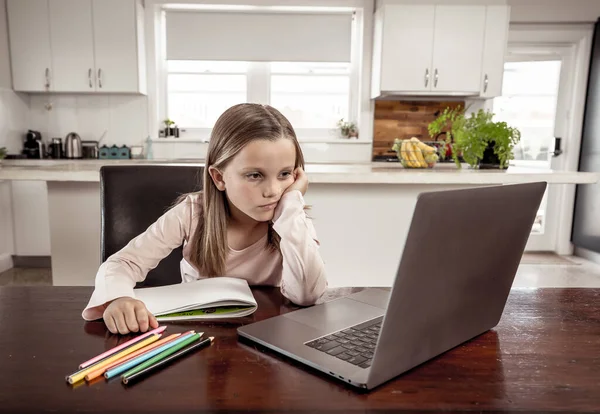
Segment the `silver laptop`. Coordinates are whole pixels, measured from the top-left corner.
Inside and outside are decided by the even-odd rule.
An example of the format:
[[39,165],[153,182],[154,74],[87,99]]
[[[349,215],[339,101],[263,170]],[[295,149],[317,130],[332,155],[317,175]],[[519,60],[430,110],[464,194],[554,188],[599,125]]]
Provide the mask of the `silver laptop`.
[[499,322],[541,201],[546,188],[546,182],[531,183],[422,193],[418,198],[397,273],[391,289],[370,288],[349,296],[285,314],[238,328],[239,338],[253,341],[356,387],[371,389],[491,329]]

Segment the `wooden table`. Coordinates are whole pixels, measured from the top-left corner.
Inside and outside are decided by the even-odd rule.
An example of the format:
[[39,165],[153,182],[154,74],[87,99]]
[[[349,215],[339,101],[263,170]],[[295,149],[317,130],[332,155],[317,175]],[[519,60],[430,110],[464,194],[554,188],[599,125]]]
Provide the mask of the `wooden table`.
[[[600,408],[600,289],[525,289],[512,291],[502,320],[497,328],[367,393],[358,391],[278,355],[238,341],[235,327],[295,309],[273,288],[254,289],[259,306],[254,316],[221,322],[169,324],[168,333],[194,329],[217,338],[214,344],[129,387],[123,385],[116,379],[108,382],[101,378],[91,383],[67,384],[64,377],[75,370],[79,363],[129,338],[109,334],[102,322],[85,323],[79,316],[91,293],[88,287],[2,287],[0,291],[0,408],[2,412],[74,411],[97,412],[154,412],[158,413],[239,411],[272,412],[442,412],[560,412],[565,413],[598,412]],[[348,294],[358,289],[339,289],[328,291],[325,300]]]

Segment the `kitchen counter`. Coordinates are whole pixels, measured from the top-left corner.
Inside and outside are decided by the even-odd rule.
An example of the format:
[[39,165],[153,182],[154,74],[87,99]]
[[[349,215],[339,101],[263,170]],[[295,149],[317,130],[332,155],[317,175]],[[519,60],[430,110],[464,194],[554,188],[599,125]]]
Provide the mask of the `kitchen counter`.
[[[485,185],[519,183],[538,181],[545,181],[551,184],[590,184],[600,181],[600,174],[588,172],[564,172],[512,166],[506,171],[496,170],[476,170],[465,166],[460,170],[453,164],[439,164],[431,169],[405,169],[398,163],[374,162],[361,164],[306,164],[306,170],[310,183],[329,184],[463,184]],[[166,165],[192,165],[203,166],[203,160],[141,160],[5,160],[0,167],[0,180],[58,181],[63,182],[99,182],[99,170],[102,165],[136,165],[143,164]]]
[[[450,163],[439,164],[433,169],[405,169],[398,163],[381,162],[357,164],[307,164],[306,169],[310,184],[305,200],[312,207],[311,212],[321,243],[320,251],[326,264],[330,286],[388,286],[392,283],[418,197],[422,192],[504,184],[545,181],[553,191],[548,193],[561,208],[545,212],[546,226],[545,231],[553,244],[550,248],[542,248],[561,254],[570,254],[570,227],[575,185],[597,183],[600,179],[600,174],[592,173],[543,171],[538,169],[510,167],[507,171],[493,170],[475,170],[466,166],[461,169]],[[32,227],[28,233],[19,234],[20,238],[31,237],[38,239],[43,236],[49,239],[54,285],[92,285],[100,262],[101,216],[101,199],[99,172],[102,165],[137,165],[150,164],[203,166],[202,159],[163,160],[5,160],[0,169],[0,180],[12,180],[11,187],[28,206],[35,205],[36,215],[41,209],[48,212],[49,236],[41,235],[39,227]],[[532,237],[526,250],[541,250]],[[47,205],[40,196],[39,192],[47,190]],[[21,219],[28,224],[29,219],[21,214]],[[30,195],[29,199],[23,200],[24,195]]]

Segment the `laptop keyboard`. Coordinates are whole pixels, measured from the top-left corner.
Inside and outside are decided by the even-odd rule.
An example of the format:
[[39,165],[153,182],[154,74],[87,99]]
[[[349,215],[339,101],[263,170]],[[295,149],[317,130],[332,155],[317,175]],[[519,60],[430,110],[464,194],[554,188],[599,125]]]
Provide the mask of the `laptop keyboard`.
[[369,368],[371,363],[376,344],[378,339],[383,317],[374,319],[308,342],[305,344],[312,348],[326,353],[337,358],[363,368]]

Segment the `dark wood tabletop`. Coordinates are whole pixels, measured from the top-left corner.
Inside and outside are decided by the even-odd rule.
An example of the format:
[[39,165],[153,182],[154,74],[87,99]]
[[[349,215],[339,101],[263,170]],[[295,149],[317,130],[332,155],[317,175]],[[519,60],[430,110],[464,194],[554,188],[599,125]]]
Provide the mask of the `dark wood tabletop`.
[[[168,413],[191,412],[340,412],[539,412],[590,413],[600,411],[600,289],[517,289],[512,291],[500,324],[492,330],[368,392],[360,391],[267,350],[239,341],[236,331],[238,326],[296,309],[273,288],[252,289],[259,305],[256,313],[249,317],[212,322],[168,324],[167,334],[193,329],[216,338],[211,346],[184,358],[131,386],[123,386],[118,379],[107,381],[101,377],[90,383],[67,384],[64,376],[75,371],[78,364],[130,338],[109,333],[102,322],[84,322],[80,315],[91,294],[91,287],[1,287],[0,292],[0,412],[145,412]],[[360,289],[331,289],[322,300],[328,300]]]

